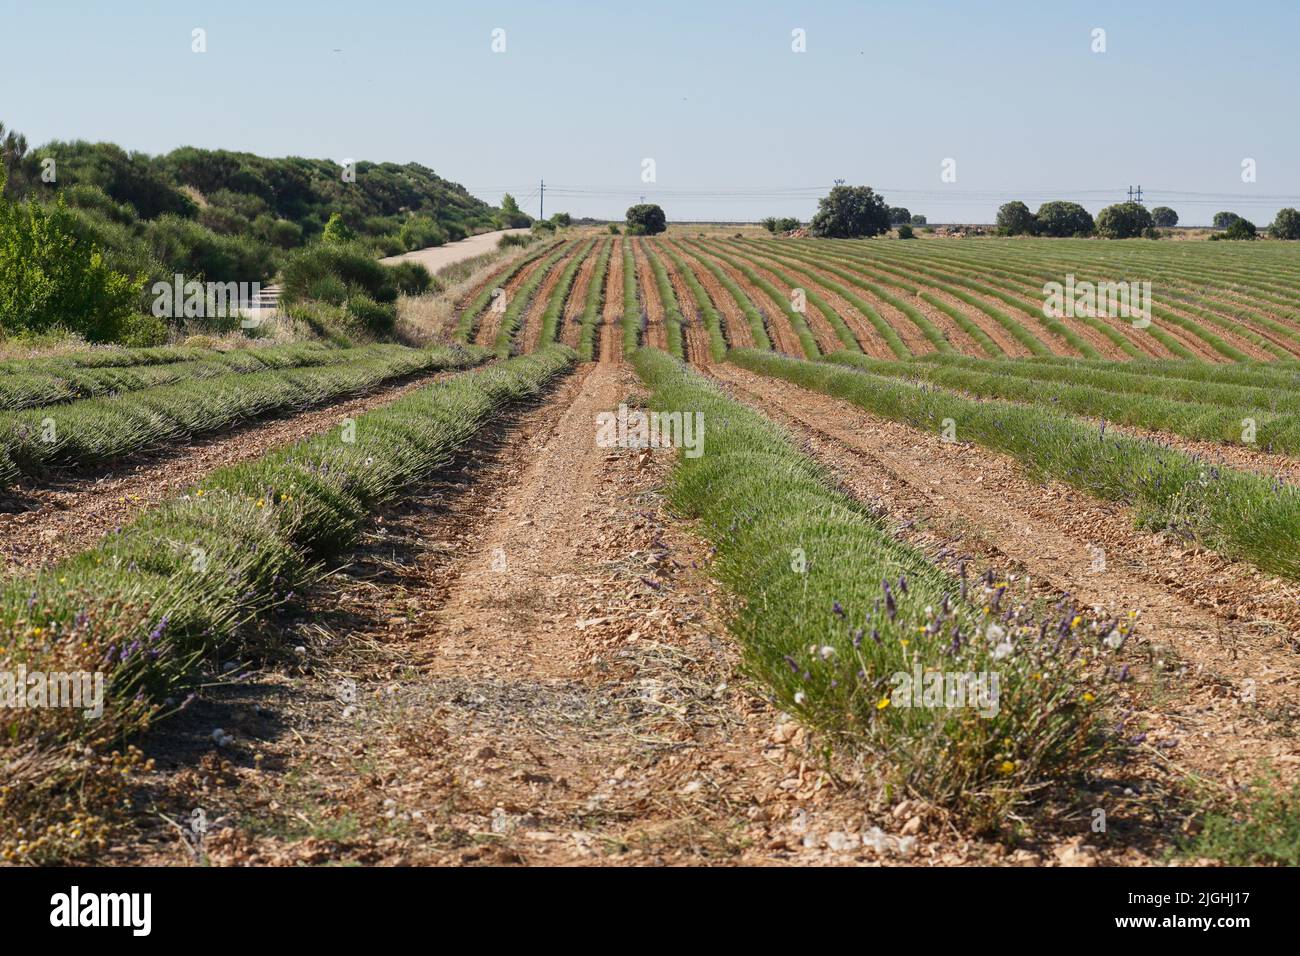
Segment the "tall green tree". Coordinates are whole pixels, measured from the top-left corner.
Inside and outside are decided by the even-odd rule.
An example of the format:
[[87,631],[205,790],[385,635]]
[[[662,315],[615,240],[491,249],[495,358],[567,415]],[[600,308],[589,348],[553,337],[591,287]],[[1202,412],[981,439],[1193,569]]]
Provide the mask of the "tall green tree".
[[1041,204],[1035,216],[1038,234],[1053,237],[1090,236],[1095,228],[1093,217],[1080,204],[1066,201],[1052,201]]
[[1130,201],[1111,205],[1101,210],[1096,219],[1096,232],[1106,238],[1115,239],[1132,238],[1140,236],[1154,225],[1151,212],[1142,204]]
[[891,226],[889,208],[882,197],[870,187],[841,185],[833,187],[828,195],[819,199],[819,207],[810,224],[810,230],[814,236],[834,238],[855,238],[870,237],[888,232]]
[[1000,233],[1010,236],[1019,235],[1033,235],[1037,227],[1036,219],[1025,203],[1017,200],[1003,204],[998,210],[996,218],[996,224]]
[[1270,228],[1271,235],[1276,239],[1289,240],[1300,240],[1300,213],[1297,209],[1288,207],[1279,210]]
[[656,204],[636,204],[627,210],[626,215],[627,231],[629,235],[653,235],[664,232],[667,227],[666,216],[661,207]]
[[1178,213],[1170,207],[1164,206],[1156,206],[1151,211],[1154,225],[1161,228],[1172,228],[1176,226],[1179,220]]

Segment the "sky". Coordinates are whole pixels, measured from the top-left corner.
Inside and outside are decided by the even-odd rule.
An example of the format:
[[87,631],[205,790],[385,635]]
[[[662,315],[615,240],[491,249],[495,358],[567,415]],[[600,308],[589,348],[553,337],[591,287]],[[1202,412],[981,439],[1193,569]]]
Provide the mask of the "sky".
[[[1141,184],[1146,204],[1175,207],[1185,225],[1207,224],[1215,211],[1229,208],[1264,226],[1281,206],[1300,206],[1300,128],[1295,97],[1300,87],[1300,3],[1110,0],[798,2],[663,0],[645,4],[567,1],[490,3],[229,0],[0,0],[0,120],[36,145],[55,139],[105,140],[153,154],[188,145],[270,155],[422,163],[496,206],[507,190],[536,216],[540,181],[545,180],[545,212],[618,219],[641,196],[664,207],[669,219],[753,220],[769,215],[809,218],[835,179],[867,185],[932,222],[990,222],[1004,200],[1076,199],[1095,212]],[[195,29],[204,30],[206,52],[193,52]],[[1247,160],[1253,161],[1254,182],[1242,181]]]

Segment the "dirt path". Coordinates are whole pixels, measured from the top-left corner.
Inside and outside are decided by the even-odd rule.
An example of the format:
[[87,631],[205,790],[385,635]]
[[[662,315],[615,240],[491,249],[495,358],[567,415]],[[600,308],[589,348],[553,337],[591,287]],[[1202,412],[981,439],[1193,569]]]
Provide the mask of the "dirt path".
[[394,265],[404,261],[412,261],[422,264],[432,273],[436,273],[441,268],[493,250],[502,236],[516,234],[528,234],[529,229],[521,228],[487,232],[435,247],[430,247],[380,259],[385,265]]
[[116,527],[124,525],[142,511],[176,495],[217,468],[257,458],[269,450],[336,427],[341,420],[390,403],[412,390],[460,373],[452,371],[425,374],[287,417],[257,420],[244,427],[137,456],[110,471],[89,478],[69,474],[34,489],[8,489],[0,498],[0,552],[6,573],[38,568],[85,549]]
[[[376,528],[354,565],[322,591],[323,606],[290,639],[337,650],[290,679],[201,702],[184,716],[197,729],[220,719],[237,740],[218,769],[190,770],[175,752],[156,785],[163,807],[199,807],[222,823],[204,848],[214,864],[706,864],[962,862],[991,860],[999,851],[944,832],[869,849],[857,836],[874,826],[896,835],[906,818],[819,771],[802,732],[741,687],[734,647],[720,625],[719,595],[703,571],[708,548],[669,514],[657,491],[670,465],[667,456],[595,445],[595,415],[623,401],[636,382],[626,367],[589,364],[559,386],[549,399],[498,435],[486,436],[464,477],[449,476],[440,493],[420,492]],[[120,852],[133,861],[186,862],[191,859],[171,829],[156,825]],[[340,681],[352,681],[351,694],[335,699]]]
[[1300,713],[1294,702],[1300,683],[1300,588],[1160,535],[1136,531],[1126,509],[1094,500],[1060,483],[1036,484],[1012,459],[873,417],[853,405],[724,364],[710,370],[745,401],[795,430],[854,493],[911,526],[932,528],[947,539],[949,548],[999,553],[1040,585],[1122,619],[1130,610],[1140,613],[1140,625],[1126,657],[1148,678],[1133,686],[1134,703],[1146,723],[1141,752],[1174,780],[1193,772],[1223,789],[1249,783],[1266,760],[1289,779],[1300,773],[1300,756],[1289,728]]

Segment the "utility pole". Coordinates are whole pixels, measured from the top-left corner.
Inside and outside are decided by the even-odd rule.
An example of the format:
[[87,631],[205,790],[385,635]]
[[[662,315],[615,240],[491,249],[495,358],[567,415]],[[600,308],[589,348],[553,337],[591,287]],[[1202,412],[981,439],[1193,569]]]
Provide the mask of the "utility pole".
[[837,178],[833,180],[835,186],[842,186],[846,184],[846,179]]
[[1133,202],[1135,201],[1140,204],[1143,202],[1142,197],[1142,188],[1140,184],[1136,190],[1136,198],[1134,189],[1132,186],[1128,187],[1128,201]]
[[544,179],[539,181],[539,219],[544,219]]

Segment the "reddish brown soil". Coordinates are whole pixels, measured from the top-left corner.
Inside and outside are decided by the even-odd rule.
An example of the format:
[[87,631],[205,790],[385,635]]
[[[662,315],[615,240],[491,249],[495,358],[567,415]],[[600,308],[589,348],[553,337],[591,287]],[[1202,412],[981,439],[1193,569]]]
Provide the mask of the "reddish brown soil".
[[615,239],[607,273],[602,320],[597,332],[597,340],[592,352],[602,364],[621,364],[623,360],[622,338],[623,270],[622,245],[627,239]]
[[735,300],[710,271],[699,261],[693,250],[673,241],[671,246],[693,272],[721,317],[723,337],[729,348],[752,348],[754,343],[752,332],[743,313]]
[[657,349],[666,349],[667,345],[665,321],[665,310],[645,247],[646,239],[632,239],[633,255],[637,272],[642,308],[646,318],[646,324],[642,331],[641,342]]
[[[815,305],[807,303],[803,316],[820,351],[825,354],[840,350],[845,347],[828,320]],[[758,275],[776,288],[792,296],[794,288],[806,287],[807,283],[802,276],[790,274],[788,279],[780,277],[760,263],[763,260],[756,256],[753,260],[737,255],[738,260],[746,263]],[[748,247],[732,248],[728,242],[714,245],[731,255],[742,252],[746,255],[753,254]],[[798,280],[793,285],[791,280]]]
[[683,335],[686,360],[694,364],[710,364],[712,360],[709,336],[693,294],[671,258],[663,252],[662,247],[654,250],[665,270],[674,291],[683,319]]
[[584,260],[574,280],[573,286],[563,312],[560,333],[560,342],[574,348],[579,345],[581,336],[581,320],[586,298],[598,260],[604,249],[609,243],[609,239],[603,239],[596,242],[590,253]]
[[[799,272],[793,274],[805,287],[819,296],[844,320],[865,354],[873,358],[892,360],[896,357],[869,319],[844,298],[824,285]],[[772,254],[771,250],[755,249],[756,253],[779,264],[788,265],[786,261]],[[827,279],[833,278],[823,271],[816,271],[815,274]],[[809,267],[800,260],[790,260],[802,268]]]
[[[903,313],[866,290],[858,287],[852,287],[853,293],[874,307],[878,314],[893,328],[910,352],[915,355],[922,355],[934,352],[935,348],[910,318]],[[810,270],[828,280],[841,285],[848,285],[842,278],[826,271],[810,263],[800,262]],[[835,267],[851,271],[852,267],[838,262]],[[876,335],[873,327],[866,323],[872,335]],[[892,358],[892,352],[881,357]],[[860,341],[865,331],[859,335]]]
[[742,272],[716,256],[711,248],[692,242],[691,248],[699,258],[706,259],[714,264],[731,279],[763,317],[765,329],[775,351],[803,359],[805,355],[801,342],[784,313],[782,304],[777,303],[750,282]]
[[114,528],[124,525],[143,511],[183,492],[215,469],[259,457],[272,449],[336,427],[342,420],[390,403],[408,392],[460,372],[440,372],[416,376],[360,396],[354,396],[285,418],[263,419],[236,430],[172,446],[161,452],[143,454],[92,478],[70,474],[33,489],[9,489],[2,498],[4,511],[0,515],[0,550],[7,574],[45,566],[91,546]]
[[[732,641],[719,636],[725,608],[704,572],[708,551],[668,510],[656,489],[667,479],[668,455],[596,447],[594,416],[622,401],[636,382],[625,368],[593,364],[576,374],[539,407],[503,433],[484,437],[471,476],[408,497],[405,507],[377,525],[355,561],[315,596],[325,603],[291,638],[311,645],[301,672],[255,679],[220,701],[206,698],[184,716],[199,727],[220,718],[235,738],[218,773],[180,759],[156,774],[153,789],[162,813],[174,817],[199,805],[219,824],[202,849],[213,865],[418,864],[471,865],[664,865],[991,862],[1004,851],[932,826],[906,803],[882,805],[854,786],[851,767],[834,776],[822,768],[803,733],[745,689]],[[192,863],[195,857],[156,813],[141,814],[139,834],[114,852],[120,862]],[[922,834],[905,849],[875,851],[855,838],[868,827]],[[354,682],[351,704],[335,696],[342,680]]]
[[542,320],[563,274],[583,247],[582,243],[574,241],[570,243],[568,251],[556,262],[540,285],[525,312],[520,328],[516,331],[515,342],[517,351],[527,353],[535,351],[543,345],[541,338]]
[[[497,311],[491,301],[478,318],[473,338],[475,344],[490,348],[495,346],[503,311]],[[530,262],[508,281],[505,287],[504,307],[508,308],[518,291],[541,266],[551,253],[547,253]]]
[[954,552],[969,547],[999,552],[1040,585],[1120,617],[1138,610],[1141,624],[1126,653],[1140,675],[1131,688],[1133,704],[1140,709],[1147,737],[1140,751],[1168,787],[1188,773],[1198,774],[1223,793],[1250,781],[1267,762],[1294,779],[1300,764],[1288,727],[1299,713],[1293,700],[1300,669],[1295,629],[1300,626],[1300,588],[1165,536],[1137,531],[1126,509],[1090,498],[1060,483],[1033,483],[1013,459],[873,417],[852,405],[722,364],[711,370],[736,390],[736,395],[791,427],[861,497],[946,539]]

